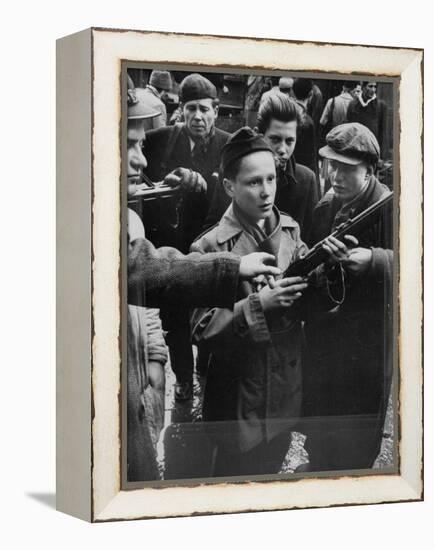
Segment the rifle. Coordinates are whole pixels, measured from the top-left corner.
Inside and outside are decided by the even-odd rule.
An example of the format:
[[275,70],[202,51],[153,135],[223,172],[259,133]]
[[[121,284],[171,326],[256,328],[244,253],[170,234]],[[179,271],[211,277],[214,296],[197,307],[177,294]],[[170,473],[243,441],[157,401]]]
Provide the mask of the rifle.
[[[365,228],[375,223],[386,207],[392,204],[393,192],[389,192],[361,213],[339,225],[327,238],[331,236],[341,240],[343,236],[349,234],[357,237]],[[284,273],[283,277],[302,276],[306,276],[318,266],[326,261],[328,254],[322,247],[325,238],[317,243],[310,250],[307,255],[291,264]]]
[[136,193],[128,198],[128,204],[133,204],[138,203],[142,201],[145,202],[150,201],[156,199],[163,199],[175,196],[179,194],[180,187],[173,187],[166,185],[161,182],[156,183],[146,182],[146,183],[138,185]]

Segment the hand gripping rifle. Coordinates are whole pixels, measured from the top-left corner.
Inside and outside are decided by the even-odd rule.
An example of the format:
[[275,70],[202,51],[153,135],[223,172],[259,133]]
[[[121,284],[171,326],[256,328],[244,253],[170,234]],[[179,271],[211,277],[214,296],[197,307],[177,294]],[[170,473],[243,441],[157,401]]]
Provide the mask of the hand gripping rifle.
[[[364,229],[375,223],[382,213],[384,209],[392,205],[393,192],[388,193],[361,213],[339,225],[327,238],[331,236],[341,240],[344,235],[352,235],[357,237]],[[322,248],[325,238],[317,243],[304,257],[292,263],[284,273],[282,277],[302,276],[306,276],[319,265],[325,262],[328,257],[328,253]]]

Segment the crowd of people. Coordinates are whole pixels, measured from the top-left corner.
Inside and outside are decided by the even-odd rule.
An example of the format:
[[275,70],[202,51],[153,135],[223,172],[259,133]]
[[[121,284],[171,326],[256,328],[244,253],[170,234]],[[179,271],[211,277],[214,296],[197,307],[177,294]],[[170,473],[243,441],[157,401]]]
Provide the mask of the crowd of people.
[[[228,92],[222,75],[188,73],[178,82],[169,71],[152,71],[146,86],[137,88],[128,76],[127,178],[128,182],[128,259],[127,456],[129,481],[160,479],[155,450],[164,424],[165,366],[168,360],[176,378],[174,396],[179,403],[192,399],[194,369],[206,380],[201,421],[212,427],[207,435],[210,447],[209,475],[217,477],[278,473],[289,446],[293,429],[298,428],[307,436],[305,447],[310,456],[302,471],[327,471],[371,468],[379,452],[392,377],[392,320],[393,240],[391,212],[386,210],[356,238],[350,234],[339,240],[330,235],[336,227],[367,209],[391,191],[378,177],[387,140],[387,104],[376,97],[376,82],[341,81],[341,92],[325,101],[319,85],[305,78],[246,76],[242,126],[230,133],[217,126],[221,98]],[[286,270],[319,243],[327,259],[306,275],[285,276]],[[143,201],[147,191],[173,189],[165,198]],[[174,90],[179,101],[169,116],[167,108]]]

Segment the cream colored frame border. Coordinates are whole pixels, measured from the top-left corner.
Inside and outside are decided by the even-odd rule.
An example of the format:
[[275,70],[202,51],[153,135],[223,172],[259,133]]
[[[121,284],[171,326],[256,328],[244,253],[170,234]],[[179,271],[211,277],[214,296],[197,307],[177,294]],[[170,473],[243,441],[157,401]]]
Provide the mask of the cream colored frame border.
[[[93,297],[92,386],[94,415],[92,429],[93,468],[92,473],[92,521],[216,513],[400,501],[421,499],[423,490],[422,471],[422,372],[421,339],[422,311],[422,93],[423,51],[373,47],[304,43],[264,40],[93,29],[93,222],[92,231],[93,253]],[[194,487],[149,488],[120,491],[120,350],[119,343],[120,311],[120,178],[120,72],[122,59],[160,63],[203,64],[209,66],[246,66],[256,69],[270,69],[372,74],[401,77],[400,90],[400,247],[400,393],[401,436],[399,445],[401,475],[351,477],[259,483],[203,485]]]

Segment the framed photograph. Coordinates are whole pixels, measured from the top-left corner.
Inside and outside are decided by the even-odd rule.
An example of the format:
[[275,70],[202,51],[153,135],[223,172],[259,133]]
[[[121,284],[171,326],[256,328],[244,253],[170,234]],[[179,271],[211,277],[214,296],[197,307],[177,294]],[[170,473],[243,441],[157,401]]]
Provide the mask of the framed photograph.
[[58,226],[57,267],[57,508],[91,522],[419,500],[423,499],[422,230],[423,50],[117,30],[93,28],[57,41]]

